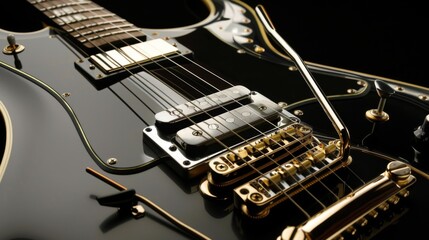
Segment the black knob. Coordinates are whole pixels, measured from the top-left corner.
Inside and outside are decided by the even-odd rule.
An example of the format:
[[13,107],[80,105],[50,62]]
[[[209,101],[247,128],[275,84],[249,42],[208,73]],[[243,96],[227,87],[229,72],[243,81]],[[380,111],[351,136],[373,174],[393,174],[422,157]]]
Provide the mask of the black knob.
[[418,126],[413,133],[414,135],[414,142],[413,146],[414,152],[414,161],[422,164],[429,165],[429,159],[427,159],[429,156],[429,113],[424,119],[422,125]]
[[391,95],[395,93],[395,90],[386,83],[380,80],[376,80],[374,83],[378,96],[379,94],[380,100],[377,109],[371,109],[366,112],[366,116],[368,120],[375,122],[384,122],[388,120],[389,120],[389,116],[385,111],[384,113],[384,108],[387,100]]
[[380,97],[381,98],[388,98],[393,94],[395,93],[395,90],[387,84],[384,82],[380,80],[376,80],[374,84],[375,84],[376,89],[377,93]]

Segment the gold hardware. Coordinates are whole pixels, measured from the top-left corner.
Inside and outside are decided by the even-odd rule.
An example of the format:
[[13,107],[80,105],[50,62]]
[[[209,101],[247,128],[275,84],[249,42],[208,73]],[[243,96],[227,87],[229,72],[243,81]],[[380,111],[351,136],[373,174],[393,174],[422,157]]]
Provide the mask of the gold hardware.
[[290,71],[297,71],[298,70],[296,66],[289,66],[288,69]]
[[386,83],[380,80],[376,80],[374,83],[378,96],[379,94],[380,100],[377,109],[371,109],[366,111],[365,115],[368,120],[375,122],[385,122],[389,120],[389,116],[385,111],[384,113],[384,108],[387,100],[391,95],[395,93],[395,90],[392,88]]
[[[317,236],[321,239],[338,239],[344,231],[352,235],[356,234],[356,226],[365,226],[367,222],[366,218],[377,218],[378,214],[377,210],[384,212],[389,210],[389,203],[394,204],[398,204],[400,196],[417,180],[411,173],[410,168],[404,162],[396,161],[389,163],[385,172],[360,188],[349,194],[318,214],[308,220],[305,224],[296,227],[292,226],[286,227],[279,239],[305,239],[303,238],[295,238],[295,236]],[[348,222],[342,220],[354,211],[355,220]],[[378,194],[381,198],[376,201],[372,201],[368,204],[367,198]],[[365,206],[356,210],[355,206]],[[336,224],[336,227],[331,227],[332,222]],[[326,230],[328,225],[330,227],[328,231]]]
[[305,113],[301,110],[295,110],[294,113],[294,115],[299,116],[301,116]]
[[260,46],[256,45],[254,48],[254,51],[257,53],[264,53],[265,52],[265,48],[264,48]]
[[[182,222],[173,216],[153,202],[144,196],[140,194],[136,194],[135,196],[137,200],[145,204],[151,208],[156,212],[162,216],[167,220],[178,227],[186,232],[191,234],[195,238],[200,239],[209,240],[210,238]],[[118,190],[123,191],[127,190],[126,187],[116,182],[104,175],[88,167],[85,171],[88,173]],[[142,207],[137,207],[136,209],[132,209],[133,211],[137,211],[137,216],[141,210]]]
[[358,91],[355,89],[347,89],[347,93],[352,94],[356,93]]
[[429,99],[429,97],[426,95],[420,95],[417,97],[421,100],[428,101]]
[[107,161],[108,164],[111,165],[115,165],[117,163],[117,159],[115,158],[109,158]]
[[3,53],[7,55],[17,54],[22,52],[26,48],[22,45],[17,43],[16,42],[14,35],[9,35],[7,38],[9,45],[3,48]]
[[144,210],[143,206],[139,205],[134,205],[136,206],[132,206],[131,211],[132,214],[134,218],[138,219],[139,218],[143,217],[145,214],[145,208]]

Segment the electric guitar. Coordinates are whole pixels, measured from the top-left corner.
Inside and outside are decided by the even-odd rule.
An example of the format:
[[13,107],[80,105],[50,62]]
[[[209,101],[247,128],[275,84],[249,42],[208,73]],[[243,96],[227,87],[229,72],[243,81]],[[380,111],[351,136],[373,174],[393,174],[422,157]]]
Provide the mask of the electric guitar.
[[304,61],[275,29],[263,7],[251,8],[243,2],[231,0],[202,1],[208,14],[203,20],[181,27],[166,29],[140,28],[90,0],[30,0],[19,2],[30,9],[32,19],[38,19],[48,27],[26,33],[0,30],[0,134],[1,138],[0,187],[0,239],[346,239],[409,239],[425,236],[426,217],[429,212],[425,197],[429,184],[425,161],[428,153],[429,89],[395,80]]

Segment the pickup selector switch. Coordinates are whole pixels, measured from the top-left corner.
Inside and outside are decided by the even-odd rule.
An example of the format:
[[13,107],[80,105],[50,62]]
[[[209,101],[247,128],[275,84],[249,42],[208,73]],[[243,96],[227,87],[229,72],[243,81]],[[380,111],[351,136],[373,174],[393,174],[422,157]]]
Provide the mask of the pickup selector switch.
[[16,43],[16,41],[15,36],[11,34],[7,36],[7,40],[9,44],[9,45],[3,48],[3,53],[7,55],[11,55],[20,53],[20,52],[24,51],[25,47],[23,45],[19,44]]

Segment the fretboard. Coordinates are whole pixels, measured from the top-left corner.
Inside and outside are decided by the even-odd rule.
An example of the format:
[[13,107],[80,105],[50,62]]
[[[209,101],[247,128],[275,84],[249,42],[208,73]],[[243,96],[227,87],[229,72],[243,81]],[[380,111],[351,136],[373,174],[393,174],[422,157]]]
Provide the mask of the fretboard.
[[145,35],[140,29],[122,18],[91,1],[87,0],[27,0],[43,13],[70,36],[85,47],[91,49],[112,44],[112,43],[129,42],[137,39],[144,39]]

